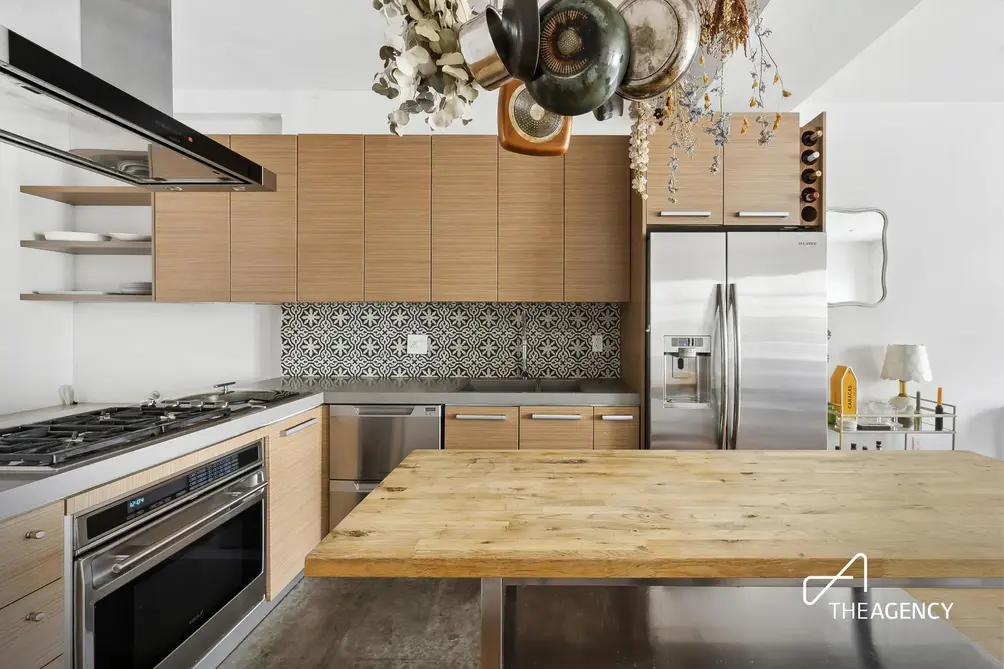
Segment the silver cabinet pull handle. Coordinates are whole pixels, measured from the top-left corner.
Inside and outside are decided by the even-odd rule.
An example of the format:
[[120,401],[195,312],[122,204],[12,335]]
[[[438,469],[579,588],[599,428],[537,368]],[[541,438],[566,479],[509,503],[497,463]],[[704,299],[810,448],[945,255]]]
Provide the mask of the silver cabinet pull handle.
[[578,414],[531,414],[531,419],[536,420],[559,420],[566,421],[581,420],[582,416]]
[[25,539],[34,539],[39,540],[45,538],[46,532],[42,530],[38,530],[36,531],[30,531],[25,534]]
[[46,618],[46,614],[43,612],[31,612],[25,616],[25,620],[31,622],[41,622]]
[[711,217],[712,213],[711,211],[702,211],[698,210],[692,211],[663,210],[658,213],[658,217]]
[[506,421],[507,415],[490,414],[455,414],[455,420],[484,421]]
[[286,437],[308,428],[319,422],[319,418],[312,418],[308,420],[282,431],[279,434],[280,437]]
[[751,217],[758,218],[787,218],[790,216],[790,212],[784,211],[738,211],[737,216],[741,218]]
[[631,415],[622,415],[619,414],[615,415],[603,415],[599,418],[604,421],[633,421],[634,417]]

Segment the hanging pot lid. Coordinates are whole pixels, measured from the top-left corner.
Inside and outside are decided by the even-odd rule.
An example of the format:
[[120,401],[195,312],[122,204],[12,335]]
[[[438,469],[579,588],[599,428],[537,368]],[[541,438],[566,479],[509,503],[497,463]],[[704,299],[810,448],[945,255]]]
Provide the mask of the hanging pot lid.
[[628,100],[645,100],[665,94],[688,69],[697,53],[699,45],[701,25],[698,9],[692,0],[625,0],[618,9],[629,27],[631,44],[629,69],[616,92]]

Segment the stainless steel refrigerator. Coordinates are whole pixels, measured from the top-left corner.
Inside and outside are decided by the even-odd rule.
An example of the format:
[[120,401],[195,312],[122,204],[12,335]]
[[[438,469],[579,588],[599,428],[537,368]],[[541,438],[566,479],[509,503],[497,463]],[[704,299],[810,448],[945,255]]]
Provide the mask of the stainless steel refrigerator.
[[816,232],[650,232],[649,241],[648,441],[652,449],[826,449],[827,366],[826,235]]

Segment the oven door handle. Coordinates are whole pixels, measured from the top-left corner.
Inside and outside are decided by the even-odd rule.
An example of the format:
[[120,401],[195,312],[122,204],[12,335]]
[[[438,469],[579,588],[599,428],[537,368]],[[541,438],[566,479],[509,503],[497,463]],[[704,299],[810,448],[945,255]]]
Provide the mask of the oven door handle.
[[[231,502],[217,509],[196,521],[150,545],[130,556],[122,556],[126,559],[119,560],[111,567],[111,571],[117,575],[132,568],[175,542],[179,539],[198,530],[202,527],[211,523],[221,516],[252,504],[265,494],[266,482],[247,492],[240,494]],[[223,494],[236,495],[233,491]]]

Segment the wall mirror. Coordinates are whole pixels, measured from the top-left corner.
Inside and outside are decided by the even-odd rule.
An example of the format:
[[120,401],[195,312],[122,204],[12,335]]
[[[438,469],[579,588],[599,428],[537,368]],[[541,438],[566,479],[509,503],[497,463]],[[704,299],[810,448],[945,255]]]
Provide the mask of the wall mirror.
[[887,240],[888,217],[879,209],[860,209],[827,209],[827,300],[829,306],[875,306],[885,300],[887,294],[886,271],[888,261]]

